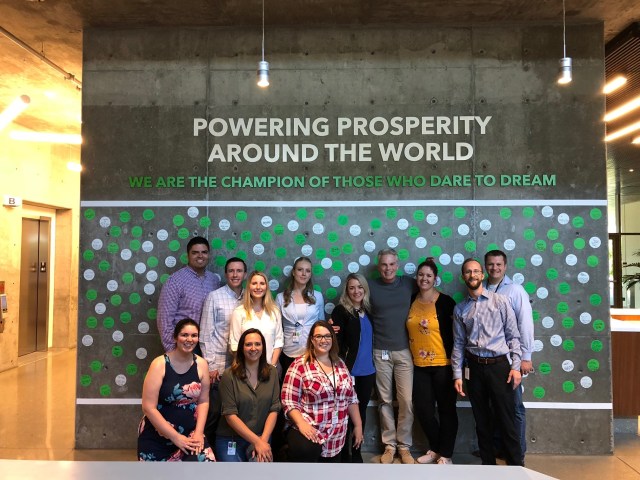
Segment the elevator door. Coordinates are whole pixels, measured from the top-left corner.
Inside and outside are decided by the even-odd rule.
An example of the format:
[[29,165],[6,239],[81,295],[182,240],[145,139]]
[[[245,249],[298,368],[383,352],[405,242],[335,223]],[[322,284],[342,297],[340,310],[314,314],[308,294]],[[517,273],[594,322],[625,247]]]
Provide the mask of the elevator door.
[[22,242],[20,288],[19,323],[19,357],[37,351],[47,351],[48,304],[49,250],[50,221],[46,219],[38,219],[22,218]]

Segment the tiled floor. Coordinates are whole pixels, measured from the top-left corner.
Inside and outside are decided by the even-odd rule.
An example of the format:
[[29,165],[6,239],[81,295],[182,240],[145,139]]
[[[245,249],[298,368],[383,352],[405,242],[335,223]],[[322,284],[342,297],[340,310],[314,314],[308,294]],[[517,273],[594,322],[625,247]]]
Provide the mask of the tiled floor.
[[[75,350],[21,356],[18,368],[0,373],[0,385],[3,393],[0,411],[0,459],[105,461],[118,460],[136,460],[136,455],[134,450],[74,450],[75,354]],[[605,456],[573,456],[527,455],[527,468],[561,479],[600,480],[640,480],[640,437],[633,433],[615,435],[615,455]],[[455,464],[472,464],[479,463],[478,459],[469,455],[454,455],[453,459]],[[378,457],[373,455],[369,460],[375,462]],[[425,466],[419,468],[439,468],[434,466]]]

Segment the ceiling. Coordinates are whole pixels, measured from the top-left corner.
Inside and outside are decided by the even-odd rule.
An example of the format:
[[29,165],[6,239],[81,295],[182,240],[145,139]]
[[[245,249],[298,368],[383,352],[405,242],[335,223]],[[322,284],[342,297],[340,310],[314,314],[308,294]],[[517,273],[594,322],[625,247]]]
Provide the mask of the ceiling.
[[[260,26],[262,0],[0,0],[0,27],[69,74],[63,75],[0,33],[0,111],[19,95],[28,94],[32,104],[15,122],[32,130],[71,133],[80,133],[81,92],[73,81],[63,77],[72,77],[80,83],[82,79],[82,31],[87,27],[191,26]],[[417,23],[442,26],[454,26],[516,24],[559,24],[562,17],[562,0],[266,0],[265,5],[265,25],[383,25]],[[611,40],[633,22],[640,21],[640,0],[566,0],[567,24],[575,23],[604,22],[605,43]],[[640,147],[629,151],[635,163],[640,157]],[[640,195],[640,180],[636,189]]]

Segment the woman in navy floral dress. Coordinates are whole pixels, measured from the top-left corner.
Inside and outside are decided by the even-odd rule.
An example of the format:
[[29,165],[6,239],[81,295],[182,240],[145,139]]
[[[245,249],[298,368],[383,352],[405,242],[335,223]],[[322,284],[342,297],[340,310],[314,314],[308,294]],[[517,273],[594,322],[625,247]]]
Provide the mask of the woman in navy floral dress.
[[175,326],[174,336],[177,348],[153,360],[145,379],[142,396],[142,408],[145,415],[140,423],[138,442],[138,457],[140,461],[216,461],[213,452],[204,436],[204,428],[207,416],[209,397],[209,385],[208,366],[205,360],[192,352],[197,345],[199,331],[197,323],[190,319],[183,319]]

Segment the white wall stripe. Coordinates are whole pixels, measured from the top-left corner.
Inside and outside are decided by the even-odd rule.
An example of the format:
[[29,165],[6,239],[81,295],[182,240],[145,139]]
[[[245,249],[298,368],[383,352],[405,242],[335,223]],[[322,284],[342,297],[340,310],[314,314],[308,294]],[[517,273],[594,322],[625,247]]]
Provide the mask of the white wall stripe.
[[81,201],[81,207],[177,207],[181,206],[188,207],[192,206],[201,207],[343,207],[348,206],[365,207],[388,206],[423,206],[427,207],[444,206],[586,206],[607,206],[607,199],[585,199],[581,200],[573,199],[530,199],[518,200],[496,199],[494,200],[398,200],[354,201],[350,200],[342,201],[165,201],[143,200],[136,201],[126,200]]

